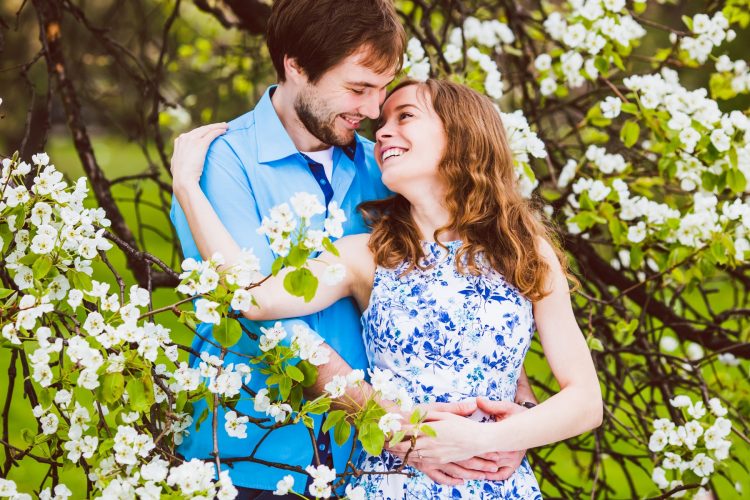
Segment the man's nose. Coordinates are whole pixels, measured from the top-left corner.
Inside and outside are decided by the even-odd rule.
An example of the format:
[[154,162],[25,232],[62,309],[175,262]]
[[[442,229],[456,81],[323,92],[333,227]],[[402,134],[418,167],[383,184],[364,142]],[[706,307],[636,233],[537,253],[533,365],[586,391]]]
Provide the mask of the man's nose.
[[374,120],[378,118],[380,114],[380,92],[370,92],[366,97],[364,102],[359,110],[360,113],[369,118]]

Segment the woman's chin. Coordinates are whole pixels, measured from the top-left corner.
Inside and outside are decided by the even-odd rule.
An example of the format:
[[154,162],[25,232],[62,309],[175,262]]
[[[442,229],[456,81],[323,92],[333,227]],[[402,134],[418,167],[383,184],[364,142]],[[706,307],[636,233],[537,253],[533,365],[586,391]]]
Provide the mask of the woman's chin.
[[399,186],[403,185],[403,182],[398,176],[391,173],[386,170],[382,172],[381,179],[382,183],[391,191],[395,193],[399,193]]

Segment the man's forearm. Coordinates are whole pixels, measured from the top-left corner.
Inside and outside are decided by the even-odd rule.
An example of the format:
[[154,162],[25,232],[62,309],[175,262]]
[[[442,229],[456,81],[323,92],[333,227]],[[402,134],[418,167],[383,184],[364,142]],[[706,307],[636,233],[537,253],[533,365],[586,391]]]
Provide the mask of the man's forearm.
[[[318,376],[314,384],[305,391],[307,397],[317,397],[321,395],[325,392],[325,385],[332,381],[335,376],[347,377],[353,370],[349,364],[342,358],[336,350],[325,344],[325,346],[330,352],[328,363],[318,366]],[[360,407],[364,405],[372,393],[372,389],[369,383],[363,381],[358,386],[346,387],[346,397],[351,399]],[[333,399],[332,406],[338,407],[337,401]]]
[[518,380],[517,389],[515,398],[515,402],[519,404],[523,404],[525,402],[530,402],[536,404],[538,403],[524,368],[522,370]]

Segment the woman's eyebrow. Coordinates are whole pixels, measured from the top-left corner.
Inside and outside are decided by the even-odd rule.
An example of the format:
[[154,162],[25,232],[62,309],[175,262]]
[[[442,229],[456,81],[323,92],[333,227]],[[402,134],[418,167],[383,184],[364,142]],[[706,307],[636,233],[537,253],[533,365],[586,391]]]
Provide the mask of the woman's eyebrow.
[[[392,113],[400,110],[406,108],[410,107],[415,109],[421,112],[421,110],[417,105],[409,103],[405,103],[397,106],[393,109]],[[381,114],[379,118],[375,122],[375,128],[376,130],[380,128],[384,125],[385,121],[384,114]]]
[[417,105],[410,103],[399,104],[395,109],[394,107],[394,111],[396,111],[409,107],[415,108],[417,110],[421,111],[421,110]]

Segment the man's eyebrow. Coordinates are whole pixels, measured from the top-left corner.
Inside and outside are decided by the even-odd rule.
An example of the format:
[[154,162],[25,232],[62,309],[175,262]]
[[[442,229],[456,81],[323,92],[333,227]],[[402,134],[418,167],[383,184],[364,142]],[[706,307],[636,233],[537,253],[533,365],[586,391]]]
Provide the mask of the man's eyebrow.
[[359,86],[369,88],[377,88],[377,86],[371,83],[362,81],[358,82],[355,82],[349,81],[346,83],[350,86]]

